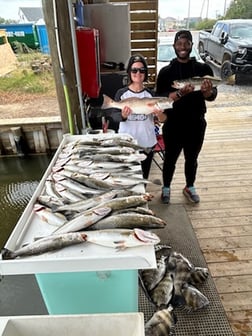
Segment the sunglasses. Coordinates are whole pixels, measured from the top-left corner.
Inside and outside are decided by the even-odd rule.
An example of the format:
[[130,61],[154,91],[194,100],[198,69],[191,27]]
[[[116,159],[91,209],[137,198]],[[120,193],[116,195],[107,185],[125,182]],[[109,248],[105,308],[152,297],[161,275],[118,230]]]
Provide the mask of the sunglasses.
[[130,72],[131,70],[131,74],[132,73],[136,74],[139,70],[140,74],[142,74],[146,73],[146,68],[142,67],[140,68],[131,68]]

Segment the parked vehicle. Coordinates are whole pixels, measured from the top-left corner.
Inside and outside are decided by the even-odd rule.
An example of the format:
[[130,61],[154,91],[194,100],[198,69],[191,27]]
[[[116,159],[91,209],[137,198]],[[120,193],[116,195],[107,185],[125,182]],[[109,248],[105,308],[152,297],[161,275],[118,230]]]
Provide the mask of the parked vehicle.
[[252,20],[248,19],[234,19],[230,20],[221,20],[216,22],[211,32],[205,31],[200,31],[199,34],[198,50],[202,58],[209,61],[214,62],[214,64],[220,67],[220,76],[224,79],[233,74],[237,76],[252,74]]
[[[169,64],[172,59],[177,57],[176,56],[173,46],[174,40],[174,38],[165,38],[161,40],[160,40],[158,44],[157,57],[157,74],[160,70],[160,69]],[[196,47],[193,46],[191,54],[191,57],[195,57],[197,61],[204,62],[199,53]]]

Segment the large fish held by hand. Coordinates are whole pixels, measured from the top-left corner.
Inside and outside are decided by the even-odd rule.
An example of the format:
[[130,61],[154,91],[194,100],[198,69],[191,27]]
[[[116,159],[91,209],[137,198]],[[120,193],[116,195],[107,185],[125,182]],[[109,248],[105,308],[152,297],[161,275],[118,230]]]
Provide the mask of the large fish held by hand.
[[206,75],[206,76],[199,77],[201,76],[197,76],[190,78],[186,79],[178,80],[173,81],[172,87],[176,89],[182,89],[184,88],[186,84],[190,84],[194,85],[195,89],[193,90],[200,90],[203,80],[207,79],[212,81],[213,86],[216,86],[222,84],[228,84],[232,85],[235,84],[235,78],[232,76],[231,76],[224,80],[218,77],[210,76]]
[[105,95],[103,95],[104,100],[103,101],[103,105],[102,103],[101,109],[108,109],[112,108],[121,109],[121,110],[126,106],[130,108],[134,114],[149,114],[153,113],[158,110],[163,110],[172,107],[173,101],[167,97],[138,98],[132,97],[124,99],[118,102]]

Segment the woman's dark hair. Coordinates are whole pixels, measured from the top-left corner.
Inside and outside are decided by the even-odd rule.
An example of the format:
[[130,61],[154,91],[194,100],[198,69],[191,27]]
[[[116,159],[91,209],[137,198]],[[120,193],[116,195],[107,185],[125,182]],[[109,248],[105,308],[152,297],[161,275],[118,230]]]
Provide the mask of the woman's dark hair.
[[146,82],[148,79],[148,66],[146,61],[144,57],[140,54],[135,54],[130,57],[128,63],[126,70],[128,75],[129,80],[130,84],[132,82],[131,77],[131,69],[133,64],[137,62],[141,62],[144,66],[145,70],[146,68],[144,80]]

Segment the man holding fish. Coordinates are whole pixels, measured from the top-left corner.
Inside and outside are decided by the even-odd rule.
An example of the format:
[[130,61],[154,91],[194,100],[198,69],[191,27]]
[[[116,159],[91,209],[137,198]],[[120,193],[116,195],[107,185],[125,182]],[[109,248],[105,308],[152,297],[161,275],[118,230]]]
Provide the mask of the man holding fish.
[[[169,65],[161,69],[158,76],[156,86],[156,96],[166,96],[173,101],[173,107],[161,112],[156,113],[160,122],[164,122],[163,129],[163,134],[165,146],[165,156],[163,168],[163,185],[161,198],[163,203],[168,204],[170,201],[170,188],[177,160],[182,150],[183,150],[185,161],[184,169],[186,184],[183,190],[183,194],[193,203],[198,203],[200,199],[196,191],[194,186],[198,164],[197,160],[203,144],[206,127],[205,112],[206,114],[206,105],[205,101],[213,101],[217,95],[217,89],[213,84],[214,79],[213,72],[209,65],[205,63],[201,63],[190,57],[193,43],[190,31],[186,30],[181,30],[175,34],[174,46],[175,52],[177,57],[171,61]],[[198,89],[194,83],[195,79],[196,80],[201,83]]]

